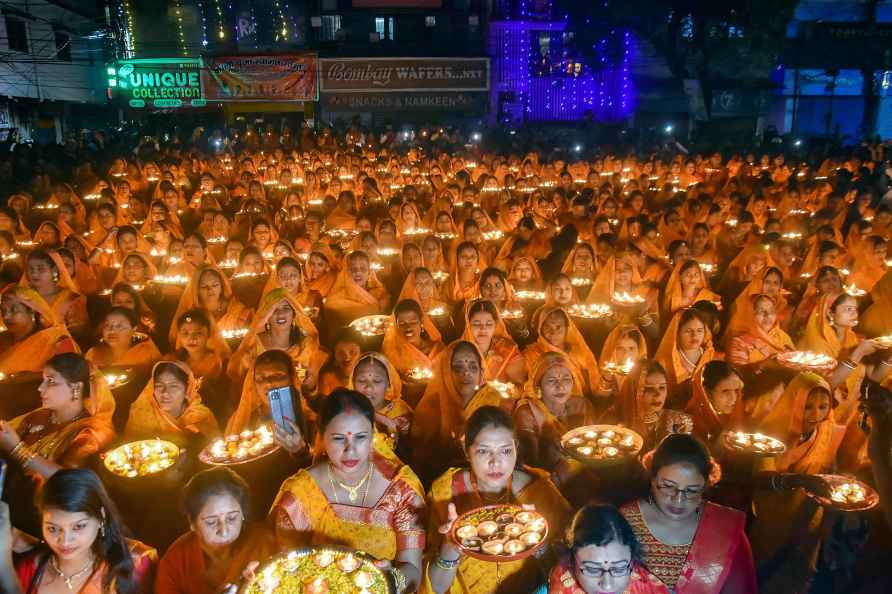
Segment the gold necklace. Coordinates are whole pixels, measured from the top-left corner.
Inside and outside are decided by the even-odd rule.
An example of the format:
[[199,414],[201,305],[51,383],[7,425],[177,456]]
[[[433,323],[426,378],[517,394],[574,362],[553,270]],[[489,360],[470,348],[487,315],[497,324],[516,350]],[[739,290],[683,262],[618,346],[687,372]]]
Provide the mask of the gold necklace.
[[331,464],[327,462],[326,467],[328,476],[335,499],[335,503],[339,503],[335,483],[346,492],[351,503],[355,503],[359,497],[359,491],[363,485],[366,485],[362,500],[362,504],[364,504],[368,493],[372,471],[372,465],[370,460],[368,470],[361,480],[355,485],[351,486],[334,480],[331,470]]
[[69,591],[73,591],[74,589],[73,581],[80,578],[82,576],[89,570],[93,569],[94,562],[92,558],[89,561],[82,569],[68,576],[66,576],[59,566],[55,554],[51,558],[51,566],[55,573],[64,581],[66,586]]

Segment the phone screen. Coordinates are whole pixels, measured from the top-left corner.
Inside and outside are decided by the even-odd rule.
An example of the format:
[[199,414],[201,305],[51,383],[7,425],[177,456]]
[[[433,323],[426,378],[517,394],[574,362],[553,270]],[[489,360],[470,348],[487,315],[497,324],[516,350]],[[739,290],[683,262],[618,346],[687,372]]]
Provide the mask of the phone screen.
[[285,419],[295,420],[294,405],[292,391],[289,385],[284,387],[271,389],[268,393],[268,398],[273,422],[288,434],[294,433],[289,424],[285,422]]

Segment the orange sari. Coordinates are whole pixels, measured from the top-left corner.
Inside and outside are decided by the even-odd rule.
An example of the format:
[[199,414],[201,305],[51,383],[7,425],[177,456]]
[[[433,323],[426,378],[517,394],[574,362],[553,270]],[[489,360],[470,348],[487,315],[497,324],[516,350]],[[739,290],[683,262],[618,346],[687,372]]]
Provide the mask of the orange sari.
[[712,342],[712,336],[709,328],[705,327],[705,336],[703,346],[703,352],[693,368],[686,365],[678,347],[678,336],[680,319],[684,312],[679,311],[673,317],[662,338],[654,357],[665,369],[669,386],[670,397],[676,394],[680,387],[694,376],[696,370],[701,368],[708,362],[717,358]]
[[410,343],[397,328],[397,323],[394,315],[391,315],[391,323],[385,333],[380,351],[394,366],[401,376],[406,376],[414,368],[434,369],[434,360],[445,349],[440,333],[428,315],[422,313],[421,326],[431,344],[430,352],[426,353]]
[[[549,310],[543,310],[539,318],[538,337],[536,341],[525,348],[523,353],[528,369],[534,369],[539,359],[545,354],[551,352],[562,354],[572,363],[571,371],[574,375],[574,379],[582,388],[584,394],[591,394],[598,389],[601,379],[598,362],[586,343],[582,335],[569,315],[562,308],[554,308]],[[567,322],[567,330],[564,349],[560,348],[547,341],[542,334],[542,325],[553,311],[560,311],[565,315]]]
[[353,279],[346,265],[345,265],[338,274],[335,282],[325,300],[325,310],[333,315],[339,323],[348,324],[357,318],[369,315],[380,314],[388,305],[390,299],[386,289],[378,279],[374,271],[370,270],[366,287],[360,287]]
[[[495,321],[495,329],[489,349],[485,354],[481,351],[484,358],[484,381],[496,380],[508,382],[507,373],[508,368],[517,358],[522,356],[514,340],[509,333],[505,324],[501,317],[497,317]],[[466,324],[460,339],[476,345],[479,349],[470,327],[470,320],[467,320],[467,312],[472,302],[466,304],[465,313]]]
[[[178,341],[178,326],[176,322],[185,312],[195,308],[202,308],[215,322],[220,331],[237,329],[246,326],[252,315],[251,310],[241,303],[234,295],[228,278],[219,268],[213,265],[207,264],[201,266],[194,272],[179,301],[169,333],[169,342],[175,345]],[[226,310],[211,312],[202,306],[199,291],[200,278],[206,270],[211,270],[217,273],[221,281],[221,288],[220,303],[226,303]]]
[[607,415],[612,421],[632,429],[644,438],[644,445],[642,451],[646,452],[656,447],[665,436],[675,433],[691,433],[693,429],[693,421],[689,415],[675,410],[663,408],[655,418],[646,418],[641,412],[641,402],[644,389],[644,379],[643,372],[645,368],[644,362],[639,362],[621,385],[619,395],[612,411],[608,411]]
[[711,291],[705,275],[701,267],[697,267],[698,274],[697,291],[690,300],[684,295],[683,290],[680,271],[684,263],[679,263],[674,268],[664,289],[663,306],[663,316],[669,318],[679,311],[687,308],[699,301],[709,301],[720,304],[721,300],[720,296]]
[[178,366],[188,377],[185,408],[179,417],[174,417],[160,408],[154,396],[154,373],[160,363],[156,363],[148,382],[130,409],[128,421],[124,432],[126,436],[147,437],[154,437],[162,435],[181,434],[192,435],[197,434],[209,439],[219,433],[219,427],[213,414],[202,402],[198,391],[200,382],[196,379],[188,366],[179,362],[164,362]]
[[145,336],[133,345],[118,359],[114,359],[110,349],[103,343],[93,347],[86,353],[85,358],[99,367],[118,366],[129,366],[142,368],[147,371],[163,357],[154,342],[150,337]]
[[791,338],[780,326],[778,319],[769,331],[764,331],[757,323],[753,306],[753,302],[759,295],[747,296],[745,301],[738,300],[726,333],[728,339],[726,357],[729,363],[739,367],[759,363],[776,354],[794,349],[794,344]]
[[48,360],[54,355],[66,352],[79,352],[79,348],[70,336],[66,327],[58,321],[53,311],[43,298],[33,289],[16,285],[10,285],[0,293],[2,300],[14,300],[19,302],[38,316],[38,328],[26,338],[16,341],[8,331],[0,335],[0,372],[7,375],[23,372],[40,372]]

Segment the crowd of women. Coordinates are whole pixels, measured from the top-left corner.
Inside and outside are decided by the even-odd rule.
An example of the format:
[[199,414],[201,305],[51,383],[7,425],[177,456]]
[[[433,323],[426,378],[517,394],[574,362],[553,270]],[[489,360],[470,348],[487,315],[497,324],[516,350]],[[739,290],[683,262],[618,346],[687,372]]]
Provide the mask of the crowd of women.
[[[847,583],[865,558],[880,559],[889,542],[880,513],[842,513],[815,501],[828,489],[823,473],[850,473],[887,494],[892,458],[889,399],[883,385],[892,381],[892,330],[892,275],[886,273],[886,245],[892,234],[892,211],[874,191],[880,157],[852,156],[809,164],[786,162],[783,155],[603,156],[587,161],[546,160],[538,154],[493,154],[474,146],[448,151],[409,145],[397,150],[324,132],[294,140],[249,130],[240,148],[211,154],[171,147],[115,159],[105,171],[84,163],[67,179],[40,179],[31,193],[12,193],[0,209],[0,308],[0,452],[8,463],[0,530],[0,589],[39,594],[102,593],[215,594],[228,590],[276,552],[317,545],[343,545],[374,556],[396,593],[728,593],[827,591]],[[459,514],[494,502],[531,505],[548,519],[550,542],[533,557],[498,564],[469,557],[446,535]],[[572,428],[594,424],[622,425],[643,437],[640,455],[598,468],[568,457],[560,438]],[[157,436],[184,448],[183,462],[152,477],[121,478],[106,471],[101,455],[120,444]],[[280,449],[250,464],[208,468],[195,457],[209,442],[267,425]],[[755,457],[723,447],[726,431],[762,432],[785,442],[782,456]],[[797,372],[777,359],[791,350],[811,351],[835,360],[823,373]],[[290,388],[294,418],[275,419],[268,395]]]

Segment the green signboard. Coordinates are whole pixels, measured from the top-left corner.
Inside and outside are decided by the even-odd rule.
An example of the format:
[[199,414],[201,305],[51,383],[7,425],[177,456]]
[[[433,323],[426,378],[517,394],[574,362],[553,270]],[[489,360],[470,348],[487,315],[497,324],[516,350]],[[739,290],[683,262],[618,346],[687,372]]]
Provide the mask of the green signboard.
[[201,59],[177,58],[170,59],[136,59],[119,61],[114,65],[107,68],[109,86],[115,96],[128,102],[131,107],[143,107],[170,108],[207,105],[202,92],[200,72]]

